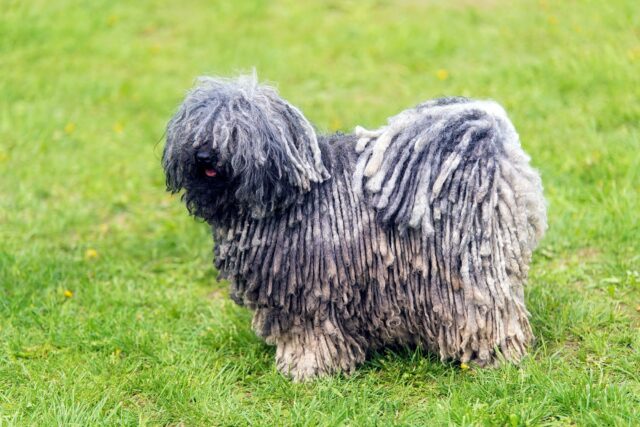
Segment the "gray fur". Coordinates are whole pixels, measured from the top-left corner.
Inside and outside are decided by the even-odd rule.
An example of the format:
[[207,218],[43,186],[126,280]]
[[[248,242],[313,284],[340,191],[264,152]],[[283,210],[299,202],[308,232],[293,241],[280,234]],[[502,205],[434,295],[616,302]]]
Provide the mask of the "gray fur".
[[[502,360],[518,362],[533,338],[524,303],[523,290],[531,254],[547,225],[541,182],[521,148],[516,133],[502,108],[494,103],[451,98],[426,102],[389,119],[388,125],[372,132],[358,127],[355,135],[318,136],[300,112],[278,97],[273,89],[257,85],[251,77],[234,80],[206,80],[188,96],[170,123],[163,161],[170,191],[185,189],[184,197],[192,213],[205,219],[213,228],[216,268],[231,281],[231,298],[254,311],[253,329],[269,343],[277,346],[276,363],[280,371],[298,380],[341,371],[350,372],[373,350],[392,345],[421,346],[445,358],[491,366]],[[208,143],[224,173],[220,181],[205,180],[194,172],[194,149]],[[245,192],[252,187],[254,198]]]

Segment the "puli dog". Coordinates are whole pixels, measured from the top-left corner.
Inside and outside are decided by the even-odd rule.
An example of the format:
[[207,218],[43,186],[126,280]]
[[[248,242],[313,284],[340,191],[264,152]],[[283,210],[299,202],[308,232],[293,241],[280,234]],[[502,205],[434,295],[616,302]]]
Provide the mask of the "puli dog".
[[371,131],[357,126],[354,134],[319,135],[300,110],[279,97],[275,89],[258,83],[253,75],[232,79],[202,78],[169,122],[162,162],[169,192],[184,191],[183,199],[189,212],[212,226],[215,266],[230,283],[232,300],[253,310],[253,330],[275,348],[278,371],[298,381],[339,372],[349,373],[373,351],[388,346],[419,346],[446,359],[486,366],[519,361],[533,338],[522,294],[533,250],[546,229],[546,212],[541,181],[521,147],[517,133],[502,107],[494,102],[454,97],[427,101],[388,119],[387,125]]

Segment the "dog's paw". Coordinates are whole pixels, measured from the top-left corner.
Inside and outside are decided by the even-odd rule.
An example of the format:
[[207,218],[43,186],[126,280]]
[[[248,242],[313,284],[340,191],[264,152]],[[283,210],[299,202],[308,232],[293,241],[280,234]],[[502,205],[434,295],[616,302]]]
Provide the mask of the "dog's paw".
[[317,359],[317,355],[312,352],[304,350],[298,353],[290,352],[279,355],[276,360],[277,369],[284,375],[289,377],[295,382],[303,382],[312,380],[318,377],[330,374],[330,373],[321,368]]

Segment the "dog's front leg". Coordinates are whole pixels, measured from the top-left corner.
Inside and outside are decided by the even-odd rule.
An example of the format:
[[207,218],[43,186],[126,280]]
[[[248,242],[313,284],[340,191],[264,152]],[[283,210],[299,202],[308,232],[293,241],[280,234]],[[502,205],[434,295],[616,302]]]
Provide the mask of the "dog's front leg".
[[301,326],[293,328],[275,339],[277,347],[276,356],[276,364],[279,371],[285,375],[289,376],[295,381],[303,381],[338,372],[351,373],[357,364],[363,362],[365,358],[365,351],[354,339],[348,336],[330,320],[325,320],[319,325],[314,325],[312,321]]

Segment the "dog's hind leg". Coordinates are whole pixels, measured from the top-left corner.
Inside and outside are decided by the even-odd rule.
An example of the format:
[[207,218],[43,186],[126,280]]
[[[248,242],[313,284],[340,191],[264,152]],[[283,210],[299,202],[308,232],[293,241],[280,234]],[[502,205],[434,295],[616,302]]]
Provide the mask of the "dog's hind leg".
[[442,196],[435,195],[433,204],[434,234],[430,236],[431,260],[431,271],[438,279],[442,296],[439,308],[442,314],[439,321],[438,342],[441,357],[476,363],[482,366],[497,365],[503,360],[517,362],[522,358],[533,339],[524,300],[524,289],[532,253],[545,227],[545,211],[540,178],[528,164],[528,159],[517,144],[502,144],[489,140],[492,144],[477,144],[474,148],[477,159],[471,156],[456,170],[452,172],[449,187],[443,187]]
[[295,381],[304,381],[338,372],[349,373],[353,371],[358,363],[364,362],[365,356],[365,350],[354,339],[347,335],[331,321],[327,319],[317,326],[310,322],[305,325],[293,328],[275,339],[275,343],[277,347],[276,356],[276,364],[279,371],[285,375],[289,376]]

